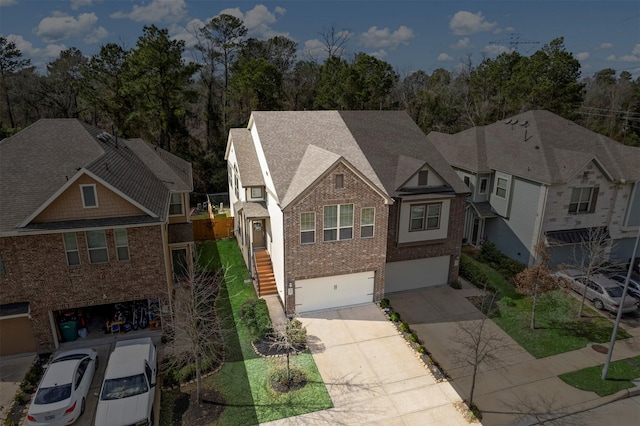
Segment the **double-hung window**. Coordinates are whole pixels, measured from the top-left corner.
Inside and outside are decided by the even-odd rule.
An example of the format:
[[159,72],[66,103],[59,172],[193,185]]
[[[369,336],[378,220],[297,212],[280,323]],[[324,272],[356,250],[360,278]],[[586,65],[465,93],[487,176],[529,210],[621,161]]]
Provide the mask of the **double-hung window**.
[[508,182],[506,179],[498,177],[497,179],[496,188],[496,196],[505,199],[506,197],[507,188]]
[[80,260],[78,247],[76,233],[74,232],[63,233],[63,237],[66,255],[68,266],[75,266],[80,265]]
[[126,229],[122,228],[114,229],[114,233],[116,249],[117,257],[119,261],[129,261],[129,253],[127,233]]
[[573,188],[572,191],[569,207],[569,213],[579,214],[580,213],[588,213],[592,211],[593,198],[593,188],[589,187],[585,187],[581,188]]
[[324,231],[324,241],[331,241],[353,239],[354,205],[352,204],[345,204],[343,205],[332,205],[324,207],[323,229]]
[[315,243],[315,212],[305,212],[301,213],[300,224],[300,238],[301,244],[310,244]]
[[415,205],[411,206],[410,217],[410,231],[418,231],[436,229],[440,228],[440,220],[442,203],[436,203],[434,204],[429,204]]
[[170,203],[169,210],[169,215],[179,215],[183,214],[183,210],[182,195],[181,193],[171,193]]
[[86,231],[86,236],[90,262],[93,264],[105,263],[109,262],[108,254],[105,231],[103,230],[96,231]]
[[479,194],[486,194],[487,190],[487,182],[488,182],[487,178],[482,178],[481,177],[480,182]]
[[369,238],[374,236],[375,209],[372,207],[361,208],[360,234],[360,238]]

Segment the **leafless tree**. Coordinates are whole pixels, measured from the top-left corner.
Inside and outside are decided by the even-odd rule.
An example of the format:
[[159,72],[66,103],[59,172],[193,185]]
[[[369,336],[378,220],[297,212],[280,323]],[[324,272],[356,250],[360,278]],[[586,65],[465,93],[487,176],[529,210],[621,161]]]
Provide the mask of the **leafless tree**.
[[324,47],[329,58],[334,57],[341,58],[344,53],[347,43],[351,37],[351,33],[345,29],[338,31],[333,23],[329,28],[325,28],[320,34],[324,42]]
[[196,396],[199,403],[201,401],[202,391],[202,372],[204,363],[217,363],[221,361],[222,353],[222,336],[215,308],[215,302],[224,278],[224,271],[212,272],[200,267],[186,268],[187,274],[186,279],[174,286],[171,318],[166,325],[166,331],[170,341],[165,347],[166,354],[169,361],[169,367],[177,368],[191,364],[195,365],[196,385]]
[[536,328],[536,310],[538,297],[542,294],[561,287],[563,280],[558,277],[551,275],[549,267],[550,257],[544,241],[540,241],[535,248],[536,258],[536,264],[531,267],[524,270],[514,277],[514,281],[518,292],[528,295],[532,297],[532,305],[530,321],[530,327],[532,330]]
[[[586,279],[585,283],[589,281],[592,275],[615,268],[610,262],[610,254],[613,247],[608,231],[605,227],[591,227],[588,231],[586,236],[574,250],[573,257],[573,266],[582,272]],[[578,316],[582,318],[587,291],[585,285],[581,300]]]
[[294,354],[304,349],[306,345],[307,333],[306,329],[298,319],[288,319],[285,323],[275,327],[270,346],[280,351],[286,352],[286,360],[287,383],[291,383],[290,354],[294,353]]
[[456,334],[451,337],[451,341],[457,344],[459,349],[454,356],[457,364],[465,368],[471,369],[471,385],[467,402],[469,409],[473,410],[473,400],[478,370],[481,365],[498,366],[500,363],[499,352],[505,348],[506,344],[501,336],[495,328],[491,328],[489,316],[495,307],[496,292],[487,298],[486,283],[483,295],[483,302],[481,308],[482,318],[478,319],[458,322]]

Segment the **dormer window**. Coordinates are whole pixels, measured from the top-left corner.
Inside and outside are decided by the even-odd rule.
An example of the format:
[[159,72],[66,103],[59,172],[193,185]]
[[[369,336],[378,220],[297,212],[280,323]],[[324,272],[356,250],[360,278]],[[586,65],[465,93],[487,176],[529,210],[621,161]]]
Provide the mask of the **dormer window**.
[[87,184],[85,185],[80,185],[81,192],[83,205],[84,208],[94,208],[98,207],[98,203],[96,189],[96,184]]
[[421,186],[427,186],[428,182],[428,171],[426,170],[422,170],[418,172],[418,185]]

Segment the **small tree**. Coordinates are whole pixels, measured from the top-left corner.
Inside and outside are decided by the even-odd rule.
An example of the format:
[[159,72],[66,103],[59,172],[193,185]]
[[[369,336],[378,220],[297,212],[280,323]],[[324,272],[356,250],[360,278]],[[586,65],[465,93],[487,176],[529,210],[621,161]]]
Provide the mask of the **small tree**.
[[550,291],[559,287],[561,280],[557,277],[550,274],[549,265],[550,258],[544,242],[540,241],[535,247],[535,251],[537,258],[537,263],[531,267],[524,270],[514,277],[514,281],[518,292],[532,297],[532,305],[530,321],[530,327],[532,330],[536,328],[536,308],[539,295]]
[[287,384],[291,384],[290,354],[297,353],[306,347],[307,331],[300,321],[296,319],[289,319],[283,324],[275,328],[272,338],[271,347],[278,349],[280,351],[284,351],[286,355]]
[[176,284],[173,293],[172,314],[166,329],[169,341],[165,348],[170,361],[169,366],[174,368],[192,364],[195,368],[196,384],[196,398],[200,403],[202,395],[202,376],[203,364],[210,364],[220,361],[221,354],[222,338],[218,320],[215,311],[215,302],[224,278],[224,271],[212,272],[196,266],[188,269],[187,277],[183,282]]
[[[609,261],[609,257],[612,247],[611,240],[608,232],[605,227],[593,227],[588,230],[587,234],[582,240],[578,247],[574,251],[574,267],[580,270],[586,278],[585,283],[589,281],[592,275],[598,272],[605,271],[613,268]],[[582,318],[587,291],[585,286],[582,296],[578,316]]]
[[450,339],[459,345],[459,350],[454,356],[458,364],[466,368],[470,368],[472,372],[471,379],[471,384],[468,401],[467,401],[469,409],[474,410],[473,400],[478,369],[482,365],[499,365],[500,361],[498,354],[503,350],[506,345],[499,332],[489,326],[490,321],[488,317],[495,307],[496,293],[488,297],[486,290],[487,286],[485,282],[485,289],[483,295],[483,300],[481,308],[482,318],[474,320],[458,322],[456,334]]

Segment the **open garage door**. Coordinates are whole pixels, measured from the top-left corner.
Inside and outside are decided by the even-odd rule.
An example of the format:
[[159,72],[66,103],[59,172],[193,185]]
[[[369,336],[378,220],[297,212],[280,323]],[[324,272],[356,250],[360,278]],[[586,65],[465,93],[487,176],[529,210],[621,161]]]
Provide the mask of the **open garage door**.
[[385,293],[403,291],[439,285],[448,283],[450,256],[436,257],[387,263],[385,271]]
[[296,281],[296,311],[299,313],[340,307],[371,302],[373,301],[373,295],[375,271],[366,272],[302,280]]

